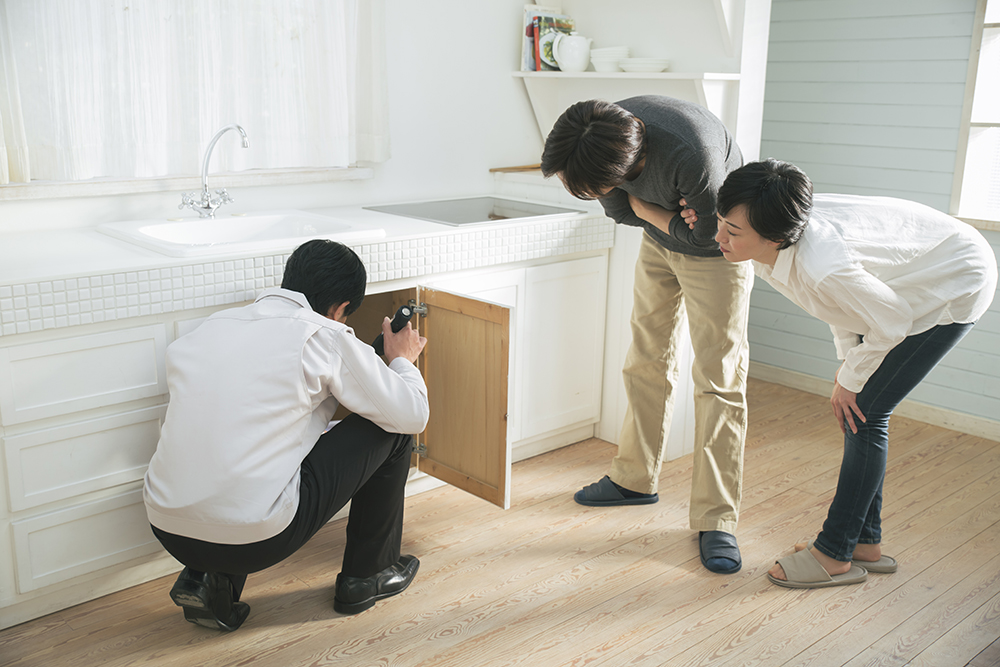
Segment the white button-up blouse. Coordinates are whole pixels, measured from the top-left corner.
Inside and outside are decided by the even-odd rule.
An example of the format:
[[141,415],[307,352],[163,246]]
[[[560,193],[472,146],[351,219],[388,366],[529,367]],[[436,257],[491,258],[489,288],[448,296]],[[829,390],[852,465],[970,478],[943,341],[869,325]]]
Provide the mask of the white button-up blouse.
[[773,267],[754,260],[755,273],[809,313],[830,324],[839,358],[844,362],[837,379],[849,391],[859,392],[890,350],[908,336],[919,334],[937,325],[974,322],[983,315],[994,298],[997,282],[997,262],[991,247],[975,228],[927,206],[895,198],[828,194],[816,194],[810,219],[799,242],[780,251]]

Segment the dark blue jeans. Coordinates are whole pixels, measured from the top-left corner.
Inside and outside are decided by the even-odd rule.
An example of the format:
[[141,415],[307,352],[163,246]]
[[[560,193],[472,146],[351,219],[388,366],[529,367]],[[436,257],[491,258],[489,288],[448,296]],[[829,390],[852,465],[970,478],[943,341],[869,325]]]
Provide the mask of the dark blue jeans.
[[881,518],[882,490],[887,458],[889,418],[895,408],[966,334],[973,327],[972,323],[958,323],[933,327],[928,331],[908,337],[891,350],[857,396],[857,405],[868,421],[862,422],[855,416],[854,420],[858,430],[855,435],[846,423],[844,454],[835,496],[821,531],[813,544],[819,551],[839,561],[850,562],[856,544],[881,544]]

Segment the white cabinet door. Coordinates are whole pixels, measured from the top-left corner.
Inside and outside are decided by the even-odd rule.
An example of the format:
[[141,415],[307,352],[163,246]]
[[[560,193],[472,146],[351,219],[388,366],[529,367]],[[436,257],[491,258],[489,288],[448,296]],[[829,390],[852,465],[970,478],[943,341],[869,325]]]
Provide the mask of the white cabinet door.
[[520,405],[521,438],[526,439],[569,426],[597,422],[600,416],[607,273],[607,258],[602,255],[526,269],[525,296],[521,315],[524,326],[521,350],[523,358]]

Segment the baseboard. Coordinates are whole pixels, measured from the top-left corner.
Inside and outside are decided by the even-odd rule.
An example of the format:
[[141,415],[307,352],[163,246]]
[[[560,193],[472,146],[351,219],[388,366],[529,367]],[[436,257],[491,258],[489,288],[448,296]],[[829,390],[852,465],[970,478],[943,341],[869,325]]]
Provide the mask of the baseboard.
[[184,567],[163,550],[120,565],[114,566],[79,577],[70,585],[58,584],[43,588],[4,602],[7,606],[0,608],[0,629],[4,629],[36,618],[162,577],[177,573]]
[[570,427],[532,439],[526,439],[515,443],[512,447],[512,462],[517,462],[578,442],[592,438],[595,434],[595,424],[586,424],[588,425]]
[[[894,414],[925,423],[992,440],[1000,441],[1000,421],[992,420],[906,399],[895,409]],[[832,381],[769,365],[751,361],[749,368],[749,377],[823,396],[829,397],[832,390]]]

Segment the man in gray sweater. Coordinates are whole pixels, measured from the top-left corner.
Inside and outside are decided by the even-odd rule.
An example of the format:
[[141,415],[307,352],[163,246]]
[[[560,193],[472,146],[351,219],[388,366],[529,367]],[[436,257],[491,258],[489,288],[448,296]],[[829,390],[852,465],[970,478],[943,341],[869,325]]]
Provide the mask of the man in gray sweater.
[[[615,104],[594,100],[574,104],[557,120],[545,143],[541,166],[544,176],[558,175],[570,193],[581,199],[597,199],[615,222],[645,229],[635,272],[631,344],[623,372],[629,407],[609,475],[575,493],[577,503],[602,507],[656,503],[659,477],[674,404],[674,389],[680,371],[677,358],[682,311],[686,310],[694,354],[695,446],[689,524],[698,531],[701,561],[710,571],[728,574],[739,571],[742,561],[735,536],[742,490],[743,451],[747,424],[745,390],[748,363],[747,318],[753,273],[724,259],[714,239],[717,230],[716,195],[728,173],[743,165],[740,150],[721,121],[701,106],[667,97],[647,95],[626,99]],[[698,216],[691,228],[679,212],[688,207]]]

